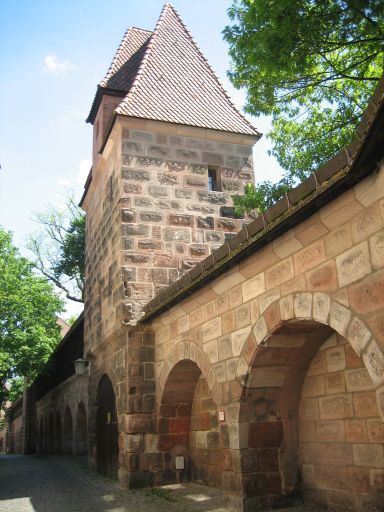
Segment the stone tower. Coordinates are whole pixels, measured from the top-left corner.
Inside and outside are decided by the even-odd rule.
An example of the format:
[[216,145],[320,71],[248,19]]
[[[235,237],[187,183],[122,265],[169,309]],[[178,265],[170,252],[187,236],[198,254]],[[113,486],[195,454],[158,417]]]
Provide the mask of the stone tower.
[[136,28],[127,30],[105,77],[100,83],[87,121],[93,124],[93,164],[82,202],[87,214],[86,304],[86,343],[99,343],[123,323],[133,322],[139,317],[141,306],[152,298],[156,291],[174,281],[185,271],[200,261],[241,227],[242,221],[231,216],[231,195],[242,191],[245,183],[253,180],[252,149],[260,134],[235,107],[173,7],[166,4],[153,32]]
[[[86,279],[84,333],[84,356],[91,362],[89,383],[90,451],[95,465],[99,465],[96,430],[96,413],[101,382],[106,382],[104,375],[110,378],[115,392],[120,453],[118,471],[119,479],[130,486],[137,475],[131,466],[130,456],[120,455],[131,449],[122,449],[132,433],[153,432],[156,384],[154,377],[155,351],[153,337],[135,329],[143,305],[153,298],[156,292],[178,279],[185,271],[202,261],[217,247],[239,230],[243,221],[231,215],[231,195],[242,191],[245,183],[253,180],[252,147],[261,135],[234,106],[173,7],[166,4],[153,32],[136,28],[127,30],[105,77],[99,84],[88,119],[93,126],[93,164],[81,203],[86,212]],[[111,460],[107,464],[117,471],[115,455],[110,451]],[[131,420],[135,426],[127,426]]]

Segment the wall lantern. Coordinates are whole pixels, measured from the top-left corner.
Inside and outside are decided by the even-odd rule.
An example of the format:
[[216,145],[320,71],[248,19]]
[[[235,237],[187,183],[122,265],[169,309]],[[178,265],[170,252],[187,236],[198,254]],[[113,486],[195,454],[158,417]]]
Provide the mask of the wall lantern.
[[82,358],[79,358],[74,361],[75,372],[77,376],[83,375],[88,365],[88,361]]

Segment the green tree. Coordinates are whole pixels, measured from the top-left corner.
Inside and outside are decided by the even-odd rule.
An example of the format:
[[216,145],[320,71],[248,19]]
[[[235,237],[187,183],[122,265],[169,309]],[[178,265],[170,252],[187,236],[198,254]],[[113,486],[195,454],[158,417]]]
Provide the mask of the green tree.
[[37,276],[33,270],[33,264],[26,259],[20,256],[18,251],[12,244],[11,234],[6,232],[0,226],[0,406],[2,407],[7,398],[7,390],[5,383],[15,379],[16,388],[20,390],[20,378],[25,378],[30,382],[42,367],[60,338],[60,329],[56,322],[57,314],[63,310],[63,301],[54,293],[52,285],[45,278]]
[[350,142],[354,130],[383,71],[384,55],[384,2],[380,0],[328,0],[324,1],[302,0],[234,0],[228,12],[231,21],[224,31],[224,36],[229,44],[233,67],[228,74],[236,88],[245,88],[247,92],[246,111],[254,115],[270,115],[272,119],[272,130],[267,135],[273,144],[271,152],[285,171],[282,185],[292,186],[297,180],[301,180],[330,158],[342,147]]
[[68,193],[65,208],[59,208],[50,206],[43,212],[36,214],[35,220],[41,227],[40,231],[29,237],[27,247],[32,251],[36,268],[48,279],[64,292],[67,299],[77,302],[84,302],[84,277],[85,255],[85,216],[82,210],[76,204],[72,195]]

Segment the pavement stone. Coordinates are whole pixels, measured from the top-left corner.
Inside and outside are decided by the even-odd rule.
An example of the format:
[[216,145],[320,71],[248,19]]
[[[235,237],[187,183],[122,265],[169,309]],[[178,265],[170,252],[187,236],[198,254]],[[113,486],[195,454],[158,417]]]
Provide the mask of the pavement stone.
[[[17,455],[0,455],[0,512],[231,512],[224,505],[222,490],[194,483],[173,484],[160,487],[135,490],[126,490],[117,482],[89,470],[86,457]],[[290,508],[289,512],[307,512],[312,509],[301,507]]]

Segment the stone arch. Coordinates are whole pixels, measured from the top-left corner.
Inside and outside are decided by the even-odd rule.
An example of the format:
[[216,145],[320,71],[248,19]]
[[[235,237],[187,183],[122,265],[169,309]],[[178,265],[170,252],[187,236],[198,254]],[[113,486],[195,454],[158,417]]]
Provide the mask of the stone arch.
[[55,453],[62,453],[62,428],[61,421],[60,412],[57,412],[55,422]]
[[85,408],[84,403],[80,401],[77,408],[76,422],[75,431],[75,454],[79,455],[83,455],[87,453],[87,417]]
[[67,405],[64,413],[63,432],[63,454],[73,454],[73,426],[72,415],[70,407]]
[[[354,354],[363,359],[367,377],[373,388],[382,384],[384,377],[384,356],[368,328],[353,311],[335,301],[328,294],[304,292],[283,297],[270,304],[266,310],[260,315],[243,347],[237,369],[237,375],[244,387],[238,414],[239,418],[239,430],[244,432],[242,459],[241,466],[247,468],[248,473],[242,475],[244,492],[253,506],[258,506],[267,499],[272,507],[281,502],[281,495],[294,495],[299,486],[301,469],[298,450],[299,444],[299,410],[302,399],[303,384],[310,364],[314,365],[314,358],[325,341],[331,337],[340,337],[348,342],[346,346]],[[342,407],[346,399],[342,394],[333,396],[332,401]],[[327,402],[316,400],[316,407]],[[257,460],[257,468],[251,465]],[[327,417],[325,413],[319,419]]]
[[48,419],[48,452],[52,454],[55,450],[55,435],[54,431],[55,427],[54,417],[54,413],[52,410],[49,414]]
[[252,330],[253,337],[249,337],[242,350],[236,375],[247,375],[252,362],[259,350],[267,345],[269,336],[285,323],[296,321],[311,321],[328,326],[342,336],[347,339],[355,353],[363,359],[366,368],[374,383],[379,387],[384,381],[384,353],[373,337],[371,331],[352,309],[332,300],[329,294],[316,292],[302,292],[304,293],[291,294],[278,299],[270,304],[266,310],[260,315]]
[[[193,343],[179,343],[168,356],[161,375],[163,385],[160,391],[158,405],[158,450],[163,453],[163,460],[168,462],[168,467],[160,478],[161,482],[171,482],[192,480],[211,485],[222,486],[222,474],[229,462],[227,436],[222,436],[219,423],[217,405],[212,395],[212,390],[215,384],[214,373],[207,357],[202,350]],[[183,457],[184,469],[176,470],[176,457]]]
[[96,422],[97,420],[96,439],[96,459],[98,472],[108,477],[117,479],[119,462],[119,446],[118,441],[119,435],[117,418],[116,397],[113,385],[109,376],[106,373],[102,375],[98,384],[96,397],[97,405]]
[[[213,390],[216,380],[216,376],[211,364],[207,356],[201,348],[196,343],[189,341],[183,341],[185,342],[180,342],[172,348],[172,350],[168,353],[162,366],[159,378],[159,382],[160,386],[158,387],[159,397],[163,392],[164,386],[169,377],[170,374],[177,363],[184,360],[188,360],[196,364],[204,377],[207,381],[210,390]],[[161,400],[157,402],[159,405]]]
[[39,431],[38,446],[37,451],[40,455],[41,454],[44,452],[44,426],[43,419],[44,418],[40,417],[39,422]]

